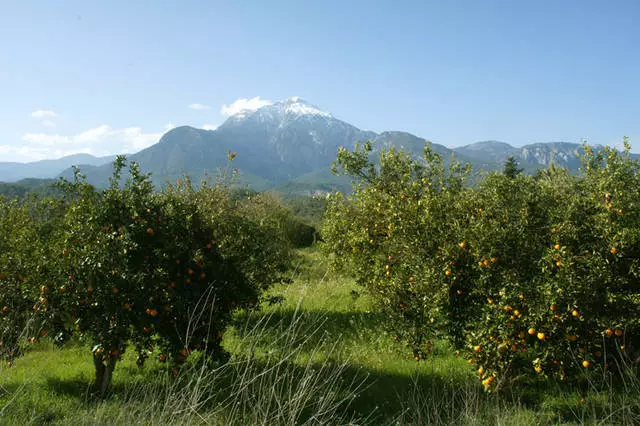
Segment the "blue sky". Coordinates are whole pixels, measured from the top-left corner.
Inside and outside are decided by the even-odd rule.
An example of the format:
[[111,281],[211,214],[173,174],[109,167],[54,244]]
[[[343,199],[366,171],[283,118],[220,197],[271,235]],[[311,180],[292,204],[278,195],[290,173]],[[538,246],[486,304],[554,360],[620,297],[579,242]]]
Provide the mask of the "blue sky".
[[219,1],[26,1],[0,2],[0,161],[23,161],[55,157],[74,152],[88,152],[99,155],[137,150],[153,143],[172,125],[217,126],[225,120],[223,106],[244,99],[275,101],[296,95],[365,130],[404,130],[450,147],[492,138],[518,145],[541,141],[581,141],[616,144],[627,134],[636,152],[640,146],[640,0],[590,1],[586,0],[486,1],[235,0]]

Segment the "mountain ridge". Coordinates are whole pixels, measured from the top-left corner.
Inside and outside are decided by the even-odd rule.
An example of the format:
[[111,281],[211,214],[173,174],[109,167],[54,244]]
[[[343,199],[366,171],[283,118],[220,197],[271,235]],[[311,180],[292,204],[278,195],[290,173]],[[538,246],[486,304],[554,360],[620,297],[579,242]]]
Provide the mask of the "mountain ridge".
[[[348,180],[332,178],[326,173],[334,160],[339,147],[353,148],[357,142],[371,141],[375,153],[392,146],[418,156],[422,155],[425,139],[404,131],[386,131],[379,133],[361,129],[335,117],[330,113],[298,97],[293,97],[253,110],[238,111],[213,131],[187,126],[176,127],[165,133],[156,144],[128,156],[129,161],[136,161],[144,172],[150,172],[155,183],[162,185],[188,174],[194,182],[212,175],[227,164],[230,151],[237,154],[232,164],[240,183],[258,190],[274,188],[287,188],[299,192],[345,186]],[[430,147],[448,161],[452,156],[464,163],[469,162],[476,170],[491,170],[500,169],[508,157],[513,156],[527,172],[548,166],[553,161],[560,166],[578,169],[582,144],[567,142],[532,143],[518,148],[501,141],[487,140],[453,148],[434,143]],[[106,186],[113,167],[108,163],[82,165],[82,171],[90,183],[100,187]],[[72,177],[71,169],[58,171],[59,176]]]

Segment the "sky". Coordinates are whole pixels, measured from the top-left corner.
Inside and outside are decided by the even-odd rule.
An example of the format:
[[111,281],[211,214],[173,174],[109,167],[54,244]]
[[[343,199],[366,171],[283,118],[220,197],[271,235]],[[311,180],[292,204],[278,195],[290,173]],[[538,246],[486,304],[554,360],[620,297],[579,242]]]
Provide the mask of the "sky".
[[501,140],[518,147],[532,142],[563,141],[620,145],[624,135],[630,137],[633,151],[640,153],[640,0],[435,1],[421,0],[220,0],[142,1],[0,0],[0,161],[30,161],[82,152],[98,155],[135,152],[158,141],[165,131],[181,124],[212,130],[239,108],[252,108],[297,95],[359,128],[376,131],[402,130],[450,147],[486,140]]

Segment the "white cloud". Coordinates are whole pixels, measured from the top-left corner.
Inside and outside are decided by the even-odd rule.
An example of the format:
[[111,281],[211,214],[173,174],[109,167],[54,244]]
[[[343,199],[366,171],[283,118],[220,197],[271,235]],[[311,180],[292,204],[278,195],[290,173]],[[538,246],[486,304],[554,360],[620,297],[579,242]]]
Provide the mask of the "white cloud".
[[95,128],[90,129],[73,137],[74,142],[81,143],[94,143],[104,139],[112,130],[110,126],[106,125],[102,125]]
[[37,110],[33,112],[32,111],[31,116],[35,118],[55,117],[58,115],[52,110]]
[[190,109],[199,110],[205,110],[210,109],[210,106],[205,105],[197,103],[193,103],[188,106]]
[[174,123],[169,123],[164,126],[165,133],[177,127]]
[[56,127],[56,123],[50,120],[43,120],[40,124],[45,127]]
[[46,159],[58,158],[69,155],[79,153],[86,153],[94,155],[98,154],[93,152],[92,153],[91,149],[69,150],[57,148],[44,147],[24,146],[0,145],[0,155],[3,159],[7,157],[11,159],[11,161],[28,162]]
[[27,133],[21,138],[26,142],[33,145],[46,146],[51,146],[61,144],[69,144],[73,140],[68,137],[55,134],[35,133]]
[[213,130],[217,129],[218,125],[210,124],[202,124],[201,128],[205,130]]
[[0,153],[6,153],[6,157],[14,158],[20,161],[33,161],[48,158],[55,158],[76,153],[88,153],[98,156],[108,155],[116,153],[133,153],[150,146],[157,142],[162,137],[162,132],[145,133],[141,127],[131,127],[115,129],[108,125],[104,124],[74,135],[65,135],[41,133],[25,133],[22,138],[25,143],[21,146],[4,145],[0,146]]
[[229,105],[224,104],[221,109],[220,113],[224,116],[231,116],[239,113],[245,111],[253,111],[265,106],[273,104],[271,101],[262,99],[258,96],[255,97],[250,99],[244,98],[238,99]]

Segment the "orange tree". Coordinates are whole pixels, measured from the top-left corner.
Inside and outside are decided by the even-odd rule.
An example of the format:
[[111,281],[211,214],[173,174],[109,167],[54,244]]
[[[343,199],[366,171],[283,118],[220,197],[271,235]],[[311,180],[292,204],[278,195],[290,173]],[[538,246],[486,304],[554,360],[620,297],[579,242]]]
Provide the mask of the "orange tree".
[[29,308],[32,298],[32,293],[29,288],[32,281],[29,271],[32,267],[30,249],[30,241],[36,237],[26,205],[19,205],[16,200],[11,201],[0,198],[0,354],[10,363],[20,352],[19,344],[27,329]]
[[367,286],[387,315],[399,339],[406,341],[417,360],[429,354],[432,340],[440,335],[453,343],[477,368],[484,385],[491,390],[519,377],[554,375],[563,380],[585,370],[626,365],[637,356],[639,325],[638,246],[639,219],[636,207],[640,201],[638,163],[610,148],[595,153],[585,146],[583,176],[577,177],[554,167],[535,176],[492,173],[473,187],[465,187],[458,165],[445,170],[440,159],[428,150],[422,162],[393,151],[381,153],[379,167],[370,163],[366,150],[340,151],[337,164],[357,179],[354,195],[348,200],[337,194],[330,203],[323,232],[329,250],[336,254],[336,259],[354,271],[359,282]]
[[64,212],[64,205],[59,200],[34,197],[27,197],[20,201],[0,198],[0,358],[4,359],[11,365],[14,359],[22,353],[22,345],[26,337],[31,342],[45,333],[31,314],[34,304],[40,291],[41,261],[52,236]]
[[[222,335],[234,309],[248,306],[255,302],[261,289],[279,277],[274,273],[266,279],[241,261],[259,253],[266,267],[274,263],[281,274],[287,266],[288,252],[286,248],[269,253],[261,253],[261,245],[273,235],[273,230],[259,224],[232,208],[224,197],[218,197],[215,211],[205,209],[193,190],[171,190],[155,193],[147,175],[141,174],[135,162],[130,168],[130,177],[121,189],[121,172],[125,165],[123,157],[116,159],[110,188],[100,194],[77,174],[75,182],[64,184],[68,210],[42,269],[44,280],[36,307],[37,317],[61,344],[75,331],[92,340],[97,385],[103,393],[108,388],[115,365],[130,345],[135,350],[139,366],[153,353],[178,375],[178,368],[194,350],[200,350],[213,360],[224,361],[226,354],[221,346]],[[242,247],[230,247],[227,240],[250,230],[253,235]]]

